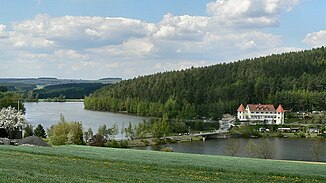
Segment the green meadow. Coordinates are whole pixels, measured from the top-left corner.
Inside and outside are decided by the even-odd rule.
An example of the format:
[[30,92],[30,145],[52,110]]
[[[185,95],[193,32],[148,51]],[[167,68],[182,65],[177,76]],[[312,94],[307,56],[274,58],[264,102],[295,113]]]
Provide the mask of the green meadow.
[[175,153],[121,149],[105,148],[85,146],[61,146],[49,148],[43,147],[13,146],[0,146],[0,182],[326,182],[326,164],[320,163],[297,162],[273,160],[254,159],[234,157]]

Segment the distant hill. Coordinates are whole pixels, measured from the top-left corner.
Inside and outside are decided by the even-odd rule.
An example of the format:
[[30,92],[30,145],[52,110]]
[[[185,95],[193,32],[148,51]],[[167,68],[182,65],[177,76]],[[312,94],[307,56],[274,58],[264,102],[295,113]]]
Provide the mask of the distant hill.
[[114,85],[105,87],[97,91],[85,99],[85,108],[93,110],[118,111],[125,111],[135,114],[162,117],[165,113],[171,118],[181,118],[192,119],[195,117],[207,117],[220,118],[223,113],[235,113],[239,104],[256,103],[270,103],[276,105],[280,103],[288,110],[302,111],[311,110],[326,110],[326,49],[322,47],[315,49],[281,54],[233,62],[198,68],[192,68],[180,71],[174,71],[154,74],[123,81]]
[[104,86],[105,86],[105,84],[99,83],[71,83],[67,84],[51,85],[45,87],[41,89],[35,89],[33,92],[35,97],[36,95],[38,99],[42,99],[53,98],[63,96],[67,99],[83,99],[84,97],[97,90]]
[[112,84],[119,82],[123,79],[121,78],[105,78],[97,80],[68,79],[61,79],[50,77],[41,77],[39,78],[0,78],[0,91],[4,92],[5,91],[12,91],[18,93],[24,94],[25,98],[29,101],[37,101],[37,98],[44,99],[49,98],[53,98],[63,96],[68,99],[82,99],[86,96],[105,85]]
[[105,78],[97,80],[92,80],[72,79],[61,79],[50,77],[41,77],[39,78],[0,78],[0,86],[4,86],[5,88],[6,86],[9,91],[26,91],[31,90],[35,88],[41,88],[45,86],[52,85],[70,84],[73,83],[92,83],[111,84],[116,83],[121,81],[123,79],[121,78]]

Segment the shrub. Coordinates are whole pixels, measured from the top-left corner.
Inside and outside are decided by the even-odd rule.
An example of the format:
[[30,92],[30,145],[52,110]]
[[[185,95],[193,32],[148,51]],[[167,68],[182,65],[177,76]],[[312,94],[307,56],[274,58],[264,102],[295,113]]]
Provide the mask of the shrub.
[[105,145],[106,141],[103,135],[98,134],[94,135],[91,139],[90,138],[89,145],[94,146],[98,146],[103,147]]
[[62,121],[64,122],[58,122],[60,123],[51,126],[49,133],[49,142],[54,145],[76,144],[82,144],[83,142],[83,138],[82,125],[78,122],[68,122]]
[[145,139],[141,139],[141,143],[142,141],[146,147],[147,146],[151,143],[147,142],[149,141]]
[[261,137],[261,134],[257,131],[256,127],[248,125],[244,125],[246,126],[242,126],[238,129],[240,133],[243,136],[241,137],[248,138],[253,136],[260,137]]
[[121,148],[127,148],[128,146],[128,142],[125,140],[123,140],[119,142],[115,140],[110,140],[106,142],[105,145],[106,147]]
[[128,141],[126,140],[122,140],[120,143],[120,147],[123,148],[127,148],[128,146]]
[[165,147],[163,148],[159,151],[168,152],[174,152],[173,149],[174,148],[169,147]]
[[155,145],[159,145],[167,143],[164,141],[166,140],[155,138],[153,142],[154,142]]
[[119,143],[115,140],[112,140],[112,147],[120,147]]
[[284,137],[283,133],[282,132],[278,132],[276,136],[279,137]]
[[306,137],[305,133],[302,131],[301,131],[298,133],[299,137],[304,138]]

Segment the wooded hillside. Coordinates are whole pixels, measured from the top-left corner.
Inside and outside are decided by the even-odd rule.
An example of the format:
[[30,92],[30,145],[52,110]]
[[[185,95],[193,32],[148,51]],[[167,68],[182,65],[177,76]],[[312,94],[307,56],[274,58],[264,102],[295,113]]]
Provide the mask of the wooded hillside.
[[105,87],[97,91],[85,99],[85,108],[93,110],[118,111],[125,111],[135,114],[162,117],[165,113],[170,118],[175,118],[192,119],[195,117],[212,117],[216,119],[225,113],[235,113],[239,104],[256,103],[271,103],[275,105],[281,103],[285,109],[297,111],[316,110],[326,110],[326,48],[323,47],[315,49],[281,54],[221,64],[199,68],[193,68],[180,71],[174,71],[145,76],[123,81],[117,84]]
[[35,95],[39,96],[37,97],[42,99],[58,97],[61,95],[65,96],[65,98],[72,99],[83,99],[85,95],[86,96],[104,86],[105,86],[105,84],[99,83],[70,83],[66,84],[52,85],[46,86],[42,89],[33,90],[34,95]]

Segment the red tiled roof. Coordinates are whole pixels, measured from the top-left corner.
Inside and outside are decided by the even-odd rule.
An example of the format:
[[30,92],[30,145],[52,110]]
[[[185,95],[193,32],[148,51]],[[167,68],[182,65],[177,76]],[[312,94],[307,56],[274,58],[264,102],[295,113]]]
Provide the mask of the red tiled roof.
[[248,106],[250,111],[266,111],[275,112],[275,109],[273,105],[269,104],[250,104],[246,105]]
[[239,112],[244,112],[245,110],[244,106],[243,105],[242,103],[237,110]]
[[284,113],[285,111],[282,106],[280,103],[276,111],[277,112],[279,112]]

